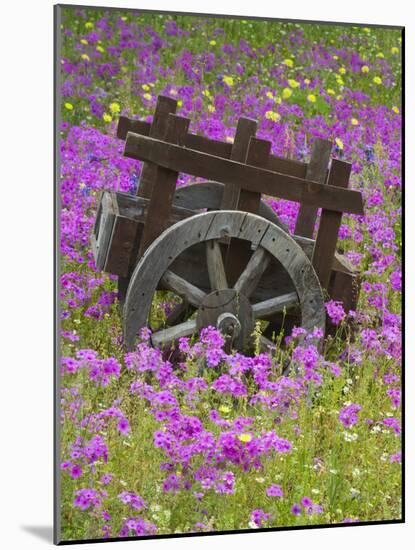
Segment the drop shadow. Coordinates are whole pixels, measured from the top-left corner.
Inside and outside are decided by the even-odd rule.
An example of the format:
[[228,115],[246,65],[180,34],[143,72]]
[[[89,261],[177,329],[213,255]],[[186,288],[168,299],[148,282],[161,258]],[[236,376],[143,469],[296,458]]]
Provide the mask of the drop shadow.
[[25,525],[21,525],[21,529],[48,543],[53,543],[53,526]]

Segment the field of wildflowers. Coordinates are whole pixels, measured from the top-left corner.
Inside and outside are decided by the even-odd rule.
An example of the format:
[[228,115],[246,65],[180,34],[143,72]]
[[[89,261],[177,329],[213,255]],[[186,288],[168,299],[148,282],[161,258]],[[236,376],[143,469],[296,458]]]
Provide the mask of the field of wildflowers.
[[[61,117],[60,138],[61,354],[60,436],[61,458],[61,540],[71,540],[390,520],[401,519],[401,106],[401,34],[400,30],[132,13],[62,7],[59,33],[62,40],[60,67]],[[336,334],[328,337],[321,355],[313,344],[297,347],[297,331],[273,354],[225,354],[222,335],[212,328],[204,329],[197,340],[181,339],[174,358],[150,347],[145,329],[135,352],[124,353],[115,277],[95,271],[89,242],[100,189],[136,192],[141,163],[122,157],[123,143],[114,136],[119,114],[150,119],[159,93],[179,99],[179,113],[191,118],[191,132],[231,141],[239,115],[259,120],[258,136],[272,141],[272,153],[306,161],[315,135],[334,141],[333,155],[353,163],[352,187],[363,192],[366,216],[343,216],[339,247],[362,272],[362,288],[357,311],[346,315],[339,303],[326,303],[327,312],[337,327]],[[270,199],[274,211],[293,230],[298,204]],[[299,376],[281,376],[281,364],[292,359],[302,366]],[[153,314],[161,320],[169,303],[161,292]],[[356,333],[351,334],[347,317],[352,317]],[[185,185],[191,178],[183,176],[178,184]]]

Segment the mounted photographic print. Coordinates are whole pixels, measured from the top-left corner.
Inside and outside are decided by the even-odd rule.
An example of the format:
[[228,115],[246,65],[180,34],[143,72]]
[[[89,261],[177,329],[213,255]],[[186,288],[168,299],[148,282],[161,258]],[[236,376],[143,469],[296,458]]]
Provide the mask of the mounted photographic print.
[[55,544],[163,536],[199,535],[403,521],[401,437],[402,64],[403,28],[176,13],[61,5],[55,7],[56,244],[57,262],[56,331]]

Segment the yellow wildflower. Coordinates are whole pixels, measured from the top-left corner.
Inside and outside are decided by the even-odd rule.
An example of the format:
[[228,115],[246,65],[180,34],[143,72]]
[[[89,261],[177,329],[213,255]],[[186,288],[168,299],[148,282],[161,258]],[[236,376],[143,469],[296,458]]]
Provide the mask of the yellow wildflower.
[[103,120],[108,123],[112,121],[112,116],[110,114],[106,113],[105,112],[102,116]]
[[339,72],[342,76],[343,75],[346,73],[346,69],[343,67],[342,66],[339,70]]
[[68,102],[64,104],[65,108],[68,110],[73,110],[74,107],[73,106],[71,103]]
[[229,412],[231,411],[230,407],[223,405],[222,404],[219,408],[219,411],[225,414],[231,413]]
[[206,97],[210,97],[211,94],[210,94],[209,90],[205,89],[207,90],[203,90],[202,93],[202,95]]
[[310,81],[307,77],[305,80],[304,78],[304,82],[306,85],[310,84]]
[[339,95],[335,98],[338,100],[342,100],[343,98],[343,96],[341,95]]
[[282,94],[282,95],[284,99],[288,99],[292,94],[292,90],[289,88],[284,88]]
[[293,79],[288,79],[288,83],[291,88],[295,88],[299,87],[300,83],[297,81]]
[[337,75],[336,78],[337,85],[338,83],[340,86],[344,85],[344,82],[341,76]]
[[250,442],[252,440],[252,436],[249,434],[240,434],[238,437],[239,440],[245,443]]
[[335,95],[335,90],[334,90],[330,88],[328,88],[327,91],[328,94],[331,95]]
[[148,91],[150,90],[150,86],[147,84],[142,84],[142,88],[144,91]]
[[350,122],[351,122],[352,125],[358,125],[359,123],[359,122],[356,118],[352,118]]
[[231,87],[234,85],[234,79],[230,76],[223,76],[223,82],[227,85]]
[[120,107],[119,103],[115,102],[112,102],[109,107],[111,112],[111,113],[115,114],[120,112]]
[[90,59],[88,55],[86,54],[82,54],[81,57],[83,60],[90,61]]
[[212,46],[215,46],[217,44],[215,40],[212,40],[208,43]]
[[267,91],[269,92],[266,92],[266,97],[268,97],[270,99],[274,99],[274,96],[272,92],[271,91]]
[[179,100],[177,103],[177,104],[179,108],[182,107],[183,104],[182,100]]
[[384,54],[382,52],[378,52],[376,56],[376,57],[380,58],[384,58]]
[[282,100],[281,97],[278,96],[274,98],[274,102],[277,104],[281,104]]
[[92,29],[94,26],[95,25],[91,22],[86,22],[85,24],[85,28],[90,29]]
[[369,71],[369,67],[367,65],[363,65],[361,68],[361,72],[364,73],[368,73]]
[[316,96],[314,94],[310,94],[307,96],[307,100],[312,103],[315,103],[316,101]]
[[337,55],[333,55],[333,59],[337,60],[338,58],[338,56]]
[[276,122],[279,120],[280,120],[281,116],[278,112],[272,111],[267,111],[265,114],[265,118],[273,121]]
[[393,108],[392,106],[392,111],[396,113],[397,114],[401,113],[400,112],[399,108],[395,106]]
[[101,53],[104,53],[105,51],[105,49],[101,46],[98,45],[96,48],[96,52],[97,51]]
[[125,22],[126,20],[127,22],[127,17],[125,16],[123,16],[122,15],[121,20]]
[[143,96],[143,98],[149,101],[153,98],[152,97],[150,93],[145,93]]
[[382,79],[380,77],[376,76],[373,78],[373,82],[378,85],[382,84]]
[[343,150],[344,146],[344,145],[341,139],[336,137],[335,142],[337,146],[340,150]]
[[370,30],[370,28],[365,27],[364,29],[363,27],[363,31],[367,33],[368,33],[372,32]]
[[214,105],[209,104],[208,107],[208,111],[212,113],[214,113],[216,110],[214,106]]
[[283,64],[290,68],[293,67],[294,63],[292,59],[285,59],[283,62]]
[[88,45],[88,41],[86,39],[82,39],[81,38],[80,43],[84,45]]
[[391,53],[394,55],[398,54],[399,52],[399,48],[395,47],[392,47],[391,49]]

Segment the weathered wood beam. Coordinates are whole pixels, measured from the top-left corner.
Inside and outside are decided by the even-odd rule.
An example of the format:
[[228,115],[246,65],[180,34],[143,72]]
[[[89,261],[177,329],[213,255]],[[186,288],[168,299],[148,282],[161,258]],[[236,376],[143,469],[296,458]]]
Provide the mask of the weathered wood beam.
[[298,296],[296,292],[292,292],[256,303],[252,307],[255,318],[264,319],[271,316],[275,314],[299,305]]
[[[196,134],[188,133],[184,144],[188,148],[229,159],[231,156],[234,144],[209,138]],[[285,158],[270,154],[267,165],[263,167],[273,171],[285,173],[302,178],[306,178],[307,163],[292,159]],[[121,139],[125,140],[129,131],[140,135],[149,136],[151,123],[120,116],[117,129],[117,137]]]
[[210,282],[211,290],[222,290],[228,288],[228,284],[220,245],[217,240],[210,240],[206,242],[206,253],[208,273]]
[[[330,211],[323,209],[321,214],[318,232],[314,249],[312,262],[323,289],[327,290],[329,283],[332,270],[333,261],[335,254],[339,231],[342,217],[342,213]],[[333,159],[329,175],[328,183],[333,186],[347,188],[349,181],[351,170],[351,164],[337,159]]]
[[272,256],[263,248],[259,246],[252,255],[245,269],[240,276],[234,286],[234,289],[239,293],[244,294],[248,299],[258,284],[261,277],[268,266]]
[[192,335],[197,330],[196,321],[192,319],[179,324],[169,328],[160,330],[156,332],[151,335],[151,341],[154,347],[160,347],[171,343],[175,341],[176,339]]
[[132,133],[128,133],[125,145],[124,155],[128,157],[157,164],[171,170],[235,185],[239,185],[243,188],[252,191],[331,210],[356,214],[363,214],[363,203],[361,193],[322,184],[221,158],[167,143],[156,139]]
[[170,290],[174,292],[178,295],[187,300],[187,302],[194,306],[198,307],[206,295],[204,292],[181,277],[169,270],[167,270],[161,278],[160,282],[165,289]]
[[[325,182],[333,142],[318,138],[314,142],[312,148],[310,161],[306,169],[305,179],[324,184]],[[309,205],[301,204],[297,218],[294,233],[304,237],[313,238],[315,222],[317,217],[318,207],[313,205]]]

